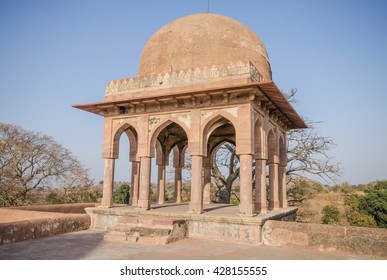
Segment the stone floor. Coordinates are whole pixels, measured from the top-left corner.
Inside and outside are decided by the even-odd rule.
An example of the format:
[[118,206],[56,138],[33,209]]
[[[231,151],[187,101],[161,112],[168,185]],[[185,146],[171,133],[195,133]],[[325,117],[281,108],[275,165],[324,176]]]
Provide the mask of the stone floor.
[[150,210],[145,210],[139,209],[133,206],[120,205],[110,208],[88,208],[99,214],[110,215],[133,215],[156,216],[160,216],[176,218],[213,221],[220,220],[224,221],[228,220],[233,221],[247,221],[256,224],[260,224],[269,219],[273,219],[273,217],[285,215],[293,212],[297,209],[295,207],[283,208],[268,211],[267,213],[263,213],[257,214],[252,217],[246,216],[242,216],[238,214],[238,205],[222,204],[218,203],[203,205],[204,209],[202,214],[195,214],[189,213],[189,203],[168,203],[163,205],[156,204],[152,204]]
[[359,259],[364,260],[373,258],[369,256],[363,256],[340,252],[322,252],[317,250],[306,248],[276,247],[262,245],[258,246],[199,239],[192,239],[188,238],[164,246],[152,245],[126,244],[125,245],[103,241],[104,231],[85,230],[85,231],[76,232],[44,238],[24,241],[16,243],[0,245],[0,259],[5,260],[80,260],[84,259],[95,260],[155,260],[159,259],[170,260],[188,260],[193,259],[215,260],[234,259],[238,260],[242,259],[271,260],[337,260],[341,259],[352,260]]

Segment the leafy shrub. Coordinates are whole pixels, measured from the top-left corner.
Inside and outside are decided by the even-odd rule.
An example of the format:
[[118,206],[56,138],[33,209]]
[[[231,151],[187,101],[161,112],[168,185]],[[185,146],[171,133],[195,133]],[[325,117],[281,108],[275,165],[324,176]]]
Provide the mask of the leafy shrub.
[[348,206],[354,211],[358,211],[359,209],[359,202],[361,197],[360,196],[356,194],[353,194],[349,196],[346,196],[344,200],[344,204]]
[[322,215],[323,213],[322,219],[322,223],[325,224],[335,224],[339,222],[340,220],[340,212],[338,208],[336,206],[332,205],[326,205],[322,210]]
[[365,196],[360,198],[359,205],[359,210],[364,213],[373,217],[377,224],[381,228],[387,228],[387,180],[383,181],[378,181],[373,188],[365,189]]
[[304,200],[314,198],[317,194],[321,193],[325,193],[328,191],[327,190],[321,183],[307,180],[301,180],[295,182],[291,185],[287,191],[288,201],[289,205],[291,206],[302,205],[304,201]]
[[121,204],[129,204],[129,197],[130,199],[129,188],[130,190],[129,184],[125,183],[122,183],[119,187],[114,193],[113,195],[114,203]]
[[377,227],[377,226],[376,222],[372,216],[367,215],[357,212],[352,212],[352,213],[348,215],[347,219],[348,223],[352,226],[367,227]]

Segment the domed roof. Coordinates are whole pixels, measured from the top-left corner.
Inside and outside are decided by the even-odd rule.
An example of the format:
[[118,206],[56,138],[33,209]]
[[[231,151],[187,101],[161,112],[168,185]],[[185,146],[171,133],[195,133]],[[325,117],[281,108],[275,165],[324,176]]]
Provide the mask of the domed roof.
[[178,71],[182,70],[209,67],[213,65],[227,65],[231,63],[244,62],[252,62],[263,77],[264,82],[272,80],[270,65],[266,49],[259,37],[250,29],[244,25],[230,18],[224,16],[213,14],[195,14],[178,19],[166,25],[157,31],[148,41],[143,49],[138,72],[139,76],[169,71]]

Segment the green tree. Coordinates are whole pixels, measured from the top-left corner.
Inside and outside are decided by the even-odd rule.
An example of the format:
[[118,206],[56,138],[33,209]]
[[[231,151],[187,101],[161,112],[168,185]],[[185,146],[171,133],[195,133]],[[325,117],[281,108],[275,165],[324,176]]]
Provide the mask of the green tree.
[[287,192],[289,205],[293,206],[297,205],[301,205],[305,199],[309,199],[314,197],[319,193],[326,193],[327,191],[326,187],[324,187],[321,183],[307,180],[305,179],[301,179],[301,180],[293,182],[289,187]]
[[358,211],[359,209],[359,202],[361,197],[357,194],[351,194],[353,195],[346,196],[344,200],[344,204],[350,207],[351,211]]
[[129,204],[129,200],[130,196],[129,192],[130,188],[129,184],[125,183],[121,183],[119,187],[114,193],[113,195],[114,203],[121,204]]
[[367,214],[373,217],[377,224],[381,228],[387,228],[387,180],[382,181],[378,181],[373,188],[365,189],[365,196],[361,197],[359,204],[359,210],[363,213]]
[[322,223],[325,224],[337,224],[340,220],[340,214],[339,210],[336,206],[332,205],[326,205],[322,210],[322,215],[323,213],[322,219]]
[[375,227],[377,226],[376,222],[372,216],[366,215],[356,211],[351,213],[350,213],[347,218],[348,223],[352,226],[367,227]]

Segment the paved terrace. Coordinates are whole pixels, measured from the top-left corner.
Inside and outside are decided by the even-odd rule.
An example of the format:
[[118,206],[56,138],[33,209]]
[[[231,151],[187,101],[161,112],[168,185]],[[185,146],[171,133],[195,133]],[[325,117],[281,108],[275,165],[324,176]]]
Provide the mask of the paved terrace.
[[223,259],[238,260],[337,260],[344,259],[348,260],[363,259],[373,259],[372,257],[356,255],[342,252],[323,252],[307,248],[275,247],[261,245],[259,246],[250,245],[209,240],[187,238],[170,244],[161,246],[157,245],[123,244],[104,242],[103,237],[105,232],[101,231],[86,230],[86,231],[75,232],[51,237],[29,240],[0,246],[0,259],[7,260],[121,260],[194,260],[206,259],[211,260]]
[[263,222],[267,219],[278,216],[282,216],[290,212],[295,212],[297,208],[294,207],[277,209],[264,214],[258,214],[252,217],[242,216],[238,215],[238,205],[223,204],[213,203],[215,204],[204,205],[204,213],[200,214],[195,214],[189,213],[189,203],[169,203],[161,205],[152,204],[150,210],[142,210],[132,206],[117,206],[110,208],[94,208],[99,213],[119,215],[134,215],[157,216],[177,218],[186,219],[228,221],[226,220],[235,221],[249,221],[253,223],[259,223]]
[[[121,259],[134,260],[153,260],[162,259],[166,260],[183,259],[245,259],[268,260],[334,260],[345,259],[349,260],[360,259],[377,259],[371,256],[356,255],[352,253],[319,251],[314,249],[308,248],[277,247],[261,245],[252,245],[229,242],[188,238],[166,245],[119,244],[102,241],[105,231],[97,230],[86,230],[49,237],[29,240],[8,244],[0,245],[0,259],[7,260],[80,260],[84,259],[99,260],[117,260]],[[237,206],[212,204],[205,207],[205,213],[200,216],[209,217],[240,219],[237,215]],[[188,204],[169,204],[167,205],[152,205],[153,209],[145,212],[150,214],[167,215],[185,216],[188,209]],[[30,211],[18,211],[13,214],[18,220],[22,219],[22,214],[31,219],[42,216]],[[109,210],[126,212],[139,211],[133,207],[127,206],[119,206]],[[1,209],[1,219],[9,221],[11,215],[9,211],[16,211],[14,210]],[[250,219],[262,219],[265,215],[259,215]],[[49,213],[44,213],[45,217],[49,218]],[[4,215],[7,210],[9,215]]]

